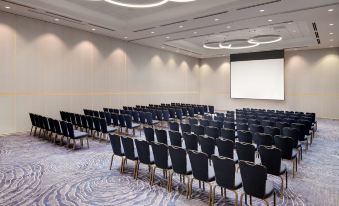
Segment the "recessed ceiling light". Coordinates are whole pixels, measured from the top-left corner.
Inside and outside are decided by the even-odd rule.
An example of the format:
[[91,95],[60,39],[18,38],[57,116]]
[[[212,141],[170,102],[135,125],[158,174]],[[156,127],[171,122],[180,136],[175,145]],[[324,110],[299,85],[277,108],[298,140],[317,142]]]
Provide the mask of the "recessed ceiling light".
[[294,34],[296,31],[297,30],[293,30]]
[[330,48],[331,46],[331,48],[335,46],[331,45]]
[[103,0],[106,2],[115,5],[124,7],[133,8],[148,8],[160,6],[165,4],[169,2],[183,3],[188,2],[192,2],[196,0],[158,0],[153,3],[144,4],[140,4],[124,3],[120,1],[114,0]]
[[329,26],[334,26],[334,24],[332,23],[330,23]]
[[274,20],[270,19],[267,21],[271,22]]
[[149,33],[153,34],[156,32],[153,31]]
[[335,40],[331,39],[328,41],[332,41],[331,42]]
[[333,35],[335,33],[330,32],[332,33],[329,33],[329,35]]
[[293,23],[291,22],[287,23],[290,25]]
[[215,19],[213,20],[215,21],[217,21],[221,20],[217,18]]
[[199,33],[195,31],[196,32],[192,32],[195,34]]
[[181,25],[180,24],[179,28],[183,28],[185,26]]
[[260,12],[264,12],[266,10],[261,9],[263,10],[260,10]]
[[329,9],[328,12],[330,12],[334,11],[334,9]]
[[97,29],[93,28],[92,27],[92,31],[95,31]]
[[225,27],[228,29],[229,29],[232,27],[230,26]]
[[60,20],[56,18],[56,19],[53,20],[58,21]]
[[181,50],[177,50],[175,51],[179,53],[180,51]]
[[5,6],[6,9],[10,9],[12,7],[8,6]]
[[126,37],[125,35],[124,39],[128,39],[127,35]]
[[166,47],[162,46],[160,47],[163,49]]
[[166,39],[170,39],[169,35],[168,37],[167,35]]

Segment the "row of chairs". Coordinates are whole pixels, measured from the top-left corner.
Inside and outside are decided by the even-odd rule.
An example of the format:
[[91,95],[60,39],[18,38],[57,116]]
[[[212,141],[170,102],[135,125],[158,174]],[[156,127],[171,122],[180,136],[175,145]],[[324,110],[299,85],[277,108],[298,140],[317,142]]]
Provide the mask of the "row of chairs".
[[[31,136],[33,132],[33,136],[37,135],[40,137],[46,137],[50,140],[53,140],[54,143],[58,142],[57,141],[58,137],[60,137],[60,144],[63,145],[64,139],[65,138],[66,138],[67,144],[67,148],[69,147],[71,139],[72,141],[73,139],[73,149],[75,149],[76,145],[76,140],[80,140],[81,146],[83,146],[83,139],[86,138],[88,147],[89,149],[88,134],[84,132],[74,129],[74,127],[72,123],[64,121],[61,121],[43,116],[31,113],[29,113],[32,125],[30,133]],[[39,131],[38,135],[37,133],[38,129]]]
[[[267,174],[278,176],[281,178],[281,194],[283,194],[284,186],[283,175],[286,175],[286,189],[287,187],[287,167],[281,161],[285,154],[283,142],[286,137],[276,136],[277,147],[260,146],[258,149],[260,157],[261,164],[256,164],[254,160],[255,156],[253,148],[251,158],[248,158],[249,149],[244,147],[254,147],[253,145],[241,143],[236,143],[236,147],[240,161],[239,162],[240,174],[236,169],[237,160],[228,156],[227,151],[231,149],[232,157],[234,142],[227,140],[217,139],[219,154],[208,155],[202,148],[201,152],[196,149],[188,148],[184,148],[179,145],[167,145],[160,142],[148,141],[115,135],[110,135],[110,138],[113,151],[110,167],[111,170],[114,156],[118,156],[122,157],[120,170],[123,174],[127,160],[131,160],[135,162],[134,173],[134,178],[138,179],[139,167],[140,163],[148,166],[150,173],[150,184],[153,185],[155,178],[155,172],[156,168],[163,170],[167,183],[168,192],[172,190],[173,174],[177,174],[183,177],[183,184],[187,178],[186,191],[187,198],[192,198],[192,186],[193,180],[201,181],[210,185],[209,204],[213,204],[214,200],[214,195],[216,186],[220,186],[223,190],[227,189],[233,191],[236,195],[236,202],[238,202],[238,195],[237,190],[243,187],[244,191],[240,199],[242,204],[243,195],[248,195],[265,200],[273,194],[275,204],[275,193],[272,182],[267,180]],[[216,183],[214,186],[210,183]]]

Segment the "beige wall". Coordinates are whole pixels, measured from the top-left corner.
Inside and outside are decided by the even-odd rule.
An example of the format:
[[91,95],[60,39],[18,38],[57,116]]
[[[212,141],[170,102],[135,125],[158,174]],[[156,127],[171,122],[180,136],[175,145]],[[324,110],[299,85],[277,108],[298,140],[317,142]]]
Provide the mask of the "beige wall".
[[83,108],[103,109],[101,107],[119,107],[126,105],[157,103],[175,101],[199,103],[199,63],[197,59],[137,45],[99,35],[28,18],[0,12],[0,134],[26,130],[30,128],[28,112],[33,112],[53,117],[60,118],[59,111],[63,110],[77,112],[82,112]]
[[263,100],[235,99],[230,99],[230,64],[228,58],[218,58],[202,60],[200,71],[200,103],[205,104],[214,104],[218,110],[231,110],[244,107],[263,108],[290,110],[294,110],[308,112],[316,112],[319,117],[330,118],[339,118],[339,48],[312,50],[302,51],[293,51],[285,53],[285,101]]

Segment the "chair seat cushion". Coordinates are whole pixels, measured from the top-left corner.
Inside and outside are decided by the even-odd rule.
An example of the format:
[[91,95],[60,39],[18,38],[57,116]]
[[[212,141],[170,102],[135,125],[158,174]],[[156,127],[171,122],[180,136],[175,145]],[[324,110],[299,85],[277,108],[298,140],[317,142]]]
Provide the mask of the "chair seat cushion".
[[266,181],[265,194],[263,198],[265,199],[269,197],[273,194],[274,190],[273,185],[271,181],[268,180]]
[[74,130],[74,138],[76,139],[83,138],[88,136],[88,133],[79,131],[78,130]]
[[173,118],[169,118],[168,121],[173,121],[175,119]]
[[297,149],[293,149],[292,152],[292,159],[295,159],[297,157],[298,151]]
[[208,180],[207,181],[211,182],[215,180],[215,176],[214,167],[210,165],[208,165]]
[[236,171],[235,176],[234,189],[238,189],[242,187],[242,182],[241,175],[238,171],[237,173]]
[[140,127],[140,124],[136,123],[132,123],[132,128],[136,128]]
[[107,126],[107,132],[109,133],[114,132],[118,129],[116,128],[111,126]]
[[287,170],[287,166],[285,164],[281,163],[280,168],[280,175],[285,173]]
[[152,123],[154,124],[158,124],[160,122],[157,120],[153,120]]
[[186,175],[188,175],[192,174],[192,170],[191,161],[190,163],[189,158],[186,158]]

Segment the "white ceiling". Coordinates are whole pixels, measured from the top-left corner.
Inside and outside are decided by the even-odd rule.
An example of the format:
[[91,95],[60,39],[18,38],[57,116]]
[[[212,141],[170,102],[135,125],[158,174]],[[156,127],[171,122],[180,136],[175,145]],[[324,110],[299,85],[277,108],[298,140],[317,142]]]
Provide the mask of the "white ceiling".
[[[116,6],[100,0],[0,0],[0,10],[43,20],[106,35],[135,43],[181,53],[199,58],[206,58],[225,55],[232,53],[249,52],[279,49],[309,49],[333,47],[339,47],[339,0],[214,0],[197,0],[193,2],[185,3],[170,2],[159,7],[138,9]],[[248,39],[257,35],[267,35],[269,34],[277,34],[283,37],[282,41],[272,44],[261,45],[255,48],[239,50],[211,50],[203,48],[203,43],[210,42],[237,39]],[[157,0],[118,0],[129,3],[153,3]],[[315,23],[321,44],[318,44],[313,23]],[[5,9],[8,5],[11,9]],[[330,23],[335,24],[330,27]]]

